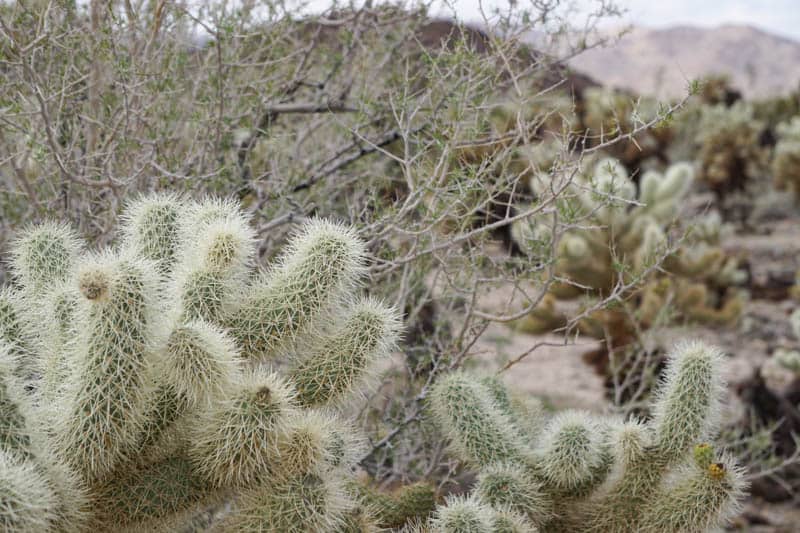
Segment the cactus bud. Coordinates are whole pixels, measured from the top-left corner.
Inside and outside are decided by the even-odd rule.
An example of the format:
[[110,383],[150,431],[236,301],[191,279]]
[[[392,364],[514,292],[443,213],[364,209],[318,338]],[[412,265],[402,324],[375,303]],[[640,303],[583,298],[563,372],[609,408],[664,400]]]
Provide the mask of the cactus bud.
[[278,441],[286,434],[288,421],[295,409],[294,400],[294,391],[277,375],[261,370],[256,370],[242,375],[234,393],[218,400],[208,409],[200,412],[191,430],[189,454],[198,472],[216,486],[220,487],[253,483],[269,472],[269,468],[278,455]]

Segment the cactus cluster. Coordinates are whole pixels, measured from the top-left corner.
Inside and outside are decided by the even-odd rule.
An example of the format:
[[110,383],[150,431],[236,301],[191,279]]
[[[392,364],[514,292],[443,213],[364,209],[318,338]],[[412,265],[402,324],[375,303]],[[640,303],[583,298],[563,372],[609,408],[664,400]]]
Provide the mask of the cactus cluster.
[[576,411],[561,412],[547,419],[539,412],[522,408],[496,378],[479,378],[464,372],[447,375],[437,382],[428,400],[435,420],[450,440],[452,452],[463,462],[480,471],[470,495],[451,497],[420,530],[441,533],[536,532],[599,532],[607,533],[683,531],[700,533],[723,523],[734,513],[747,487],[741,470],[732,458],[710,444],[719,423],[721,395],[725,386],[721,377],[722,353],[697,341],[677,346],[670,355],[664,378],[655,394],[651,421],[623,420]]
[[792,193],[796,202],[800,202],[800,116],[795,116],[790,121],[779,124],[776,128],[778,140],[775,147],[771,167],[774,181],[777,188],[787,190]]
[[[547,332],[564,325],[568,317],[557,310],[556,300],[588,294],[601,297],[608,295],[622,281],[644,290],[634,290],[640,321],[646,325],[654,321],[656,313],[669,301],[674,301],[682,315],[691,320],[728,324],[737,321],[743,303],[735,293],[719,301],[717,291],[744,281],[737,260],[726,255],[719,245],[722,232],[721,220],[717,214],[709,215],[698,222],[687,237],[673,250],[668,251],[669,234],[693,180],[693,167],[687,163],[672,164],[665,172],[647,171],[641,177],[637,186],[617,159],[604,159],[595,163],[588,172],[575,176],[559,210],[576,220],[561,234],[555,248],[555,274],[563,281],[552,285],[550,291],[536,309],[514,325],[527,333]],[[516,222],[511,234],[523,250],[534,256],[543,245],[546,250],[560,229],[549,215],[544,214]],[[603,324],[610,319],[623,320],[618,314],[604,310],[585,319],[580,327],[588,334],[602,336]],[[535,191],[548,186],[552,176],[541,171],[533,176],[530,187]],[[656,260],[663,260],[661,269],[650,269]]]
[[800,349],[797,348],[798,343],[800,343],[800,309],[796,309],[789,317],[789,324],[792,334],[791,343],[795,346],[783,346],[776,348],[772,358],[779,366],[792,372],[796,375],[800,375]]
[[[654,119],[660,110],[658,102],[654,99],[629,94],[605,87],[587,87],[583,92],[581,106],[581,120],[584,134],[590,139],[592,144],[598,144],[628,134]],[[622,139],[606,148],[607,154],[617,159],[631,172],[636,171],[644,167],[653,160],[664,161],[664,154],[668,144],[672,141],[673,131],[662,123],[654,127],[640,130],[630,139]]]
[[764,124],[754,118],[752,106],[740,101],[729,107],[724,105],[704,106],[700,113],[695,140],[698,150],[697,157],[699,164],[698,179],[704,183],[721,198],[734,191],[746,189],[749,184],[760,177],[766,166],[767,153],[759,141]]
[[[574,225],[565,231],[556,246],[556,271],[563,278],[574,283],[558,287],[555,291],[559,296],[581,291],[575,285],[588,287],[601,294],[607,293],[617,281],[619,272],[615,265],[617,256],[631,266],[630,275],[642,270],[666,241],[665,229],[674,217],[692,179],[692,168],[687,164],[674,165],[664,177],[652,171],[643,176],[639,192],[623,166],[615,159],[607,158],[595,162],[586,172],[575,176],[561,200],[560,211],[574,220]],[[512,229],[512,235],[523,250],[532,250],[535,244],[548,241],[554,233],[552,218],[548,213],[518,221]],[[549,186],[551,178],[548,173],[535,173],[531,180],[531,189],[539,191]]]
[[357,491],[347,484],[363,444],[341,413],[343,405],[366,384],[380,359],[389,353],[400,332],[398,311],[375,299],[359,295],[359,282],[365,270],[366,248],[352,230],[332,222],[312,219],[292,237],[284,253],[267,271],[255,269],[256,238],[247,217],[234,202],[211,199],[197,202],[159,193],[131,202],[122,221],[118,245],[99,252],[88,252],[72,230],[54,222],[32,227],[18,237],[12,254],[13,282],[0,295],[0,530],[24,532],[68,531],[177,531],[201,511],[218,506],[226,510],[216,524],[220,531],[341,531],[359,511],[366,532],[375,519]]
[[683,244],[675,253],[664,258],[662,270],[670,275],[658,275],[643,287],[638,308],[639,318],[644,325],[654,324],[657,313],[670,301],[681,317],[691,322],[721,326],[731,326],[736,324],[741,316],[745,303],[743,295],[736,287],[741,286],[747,279],[746,271],[740,269],[738,258],[727,254],[721,246],[721,242],[728,229],[723,223],[718,212],[714,211],[696,219]]
[[741,100],[741,94],[732,84],[729,76],[725,74],[714,74],[704,78],[699,88],[698,96],[700,101],[706,105],[723,105],[728,106],[732,105],[737,101]]
[[[426,207],[436,213],[449,212],[443,225],[446,232],[454,226],[481,222],[478,217],[484,216],[484,223],[502,219],[514,197],[527,196],[526,182],[531,175],[550,168],[552,164],[575,157],[578,145],[591,147],[606,143],[604,153],[618,161],[630,173],[667,162],[666,150],[673,137],[673,132],[665,123],[653,128],[643,128],[645,124],[655,119],[664,110],[655,99],[638,97],[608,88],[590,86],[573,96],[559,90],[540,93],[534,89],[535,97],[522,101],[505,96],[502,101],[491,104],[489,112],[467,118],[464,128],[470,141],[456,145],[446,157],[436,151],[421,169],[422,174],[435,176],[442,191],[426,196]],[[493,211],[476,213],[458,209],[467,195],[484,193],[487,187],[495,187]],[[483,174],[491,184],[477,182],[473,179],[476,174]],[[453,117],[453,123],[465,119]]]

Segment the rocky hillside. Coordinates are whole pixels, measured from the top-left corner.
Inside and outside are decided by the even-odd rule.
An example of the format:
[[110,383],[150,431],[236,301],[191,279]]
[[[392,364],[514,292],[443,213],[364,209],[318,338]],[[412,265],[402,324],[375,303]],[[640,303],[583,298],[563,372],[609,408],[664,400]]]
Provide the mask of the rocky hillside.
[[800,84],[800,42],[768,33],[750,26],[726,25],[711,29],[686,26],[678,26],[665,29],[635,28],[606,48],[590,50],[571,61],[572,67],[587,74],[603,83],[661,97],[676,97],[684,94],[688,80],[710,74],[721,73],[728,74],[735,87],[739,88],[746,97],[763,97],[787,92]]

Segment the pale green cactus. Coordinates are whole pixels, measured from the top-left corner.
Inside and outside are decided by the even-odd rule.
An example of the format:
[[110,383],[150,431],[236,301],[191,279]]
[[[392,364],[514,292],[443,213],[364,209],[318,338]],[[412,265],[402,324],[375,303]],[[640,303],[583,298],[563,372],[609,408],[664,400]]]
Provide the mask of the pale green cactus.
[[[621,280],[630,286],[628,295],[632,301],[637,290],[643,290],[640,328],[649,326],[653,309],[661,309],[667,299],[653,288],[661,285],[663,271],[674,275],[682,287],[692,285],[679,293],[691,293],[691,298],[671,297],[682,316],[694,321],[724,324],[734,323],[740,315],[742,303],[740,295],[734,292],[722,298],[716,297],[717,289],[743,284],[747,274],[739,268],[737,259],[726,254],[720,245],[724,227],[715,211],[700,219],[694,227],[684,227],[688,235],[676,243],[670,237],[675,226],[680,229],[677,218],[694,178],[694,167],[688,163],[675,163],[662,172],[646,171],[637,188],[622,165],[614,159],[606,158],[587,164],[587,170],[573,177],[561,199],[561,211],[578,221],[567,227],[566,222],[554,224],[552,215],[543,213],[513,223],[511,234],[522,250],[538,261],[543,250],[549,255],[553,235],[560,235],[555,247],[555,272],[562,281],[551,284],[550,291],[531,315],[513,323],[513,327],[529,333],[544,333],[565,326],[569,318],[557,309],[554,298],[567,299],[585,295],[603,297],[617,289]],[[634,326],[630,323],[620,328],[623,317],[614,313],[592,313],[577,324],[585,334],[593,335],[609,330],[631,332]],[[539,191],[552,177],[533,176],[530,188]]]
[[184,207],[180,198],[176,196],[164,194],[155,196],[143,196],[129,204],[123,215],[122,234],[125,247],[136,257],[152,261],[160,271],[166,272],[172,269],[180,243],[181,213]]
[[[348,401],[356,398],[398,339],[401,323],[397,311],[373,298],[359,296],[357,289],[366,259],[364,245],[350,228],[317,219],[306,224],[291,239],[286,252],[273,269],[253,275],[256,235],[235,202],[210,199],[197,203],[168,194],[138,197],[122,219],[120,248],[87,254],[69,229],[52,223],[24,231],[12,254],[15,286],[0,293],[0,529],[18,531],[172,531],[184,529],[200,513],[215,505],[230,507],[218,526],[227,531],[338,531],[361,505],[357,494],[345,483],[365,448],[357,431],[341,418]],[[290,361],[271,367],[263,362],[285,352]],[[366,528],[375,520],[366,513],[362,521]]]
[[489,505],[476,498],[470,497],[448,497],[445,506],[438,508],[436,514],[431,520],[431,530],[435,533],[491,533],[493,529],[493,510]]
[[[493,394],[486,381],[463,374],[445,377],[435,384],[430,400],[435,419],[450,440],[456,456],[481,469],[472,495],[448,500],[431,521],[431,531],[491,531],[492,512],[510,510],[523,518],[513,531],[523,527],[538,527],[540,531],[611,532],[648,531],[705,531],[724,522],[733,515],[746,487],[741,469],[727,456],[716,453],[709,443],[716,432],[724,383],[721,377],[722,356],[719,351],[696,341],[677,346],[669,356],[667,369],[653,401],[653,419],[646,424],[634,420],[624,421],[576,412],[559,413],[544,424],[541,432],[521,445],[517,436],[520,429],[500,412],[506,409],[501,395]],[[513,450],[519,458],[491,463],[493,449]],[[484,422],[490,423],[490,439],[470,427]],[[472,413],[470,425],[463,422],[466,413]],[[470,390],[471,396],[451,392]]]
[[512,463],[496,463],[482,469],[479,473],[475,488],[475,496],[495,508],[507,507],[527,517],[532,524],[539,526],[547,523],[554,517],[553,508],[553,500],[544,490],[541,483]]
[[0,424],[0,447],[10,452],[14,452],[26,457],[31,455],[31,435],[27,423],[30,416],[29,407],[23,395],[23,385],[15,374],[18,363],[17,356],[7,342],[0,340],[0,413],[2,417]]
[[698,459],[681,466],[667,478],[642,511],[640,530],[650,533],[666,531],[709,531],[716,527],[727,517],[733,516],[738,510],[738,503],[744,495],[742,481],[743,473],[730,457],[723,455],[717,460],[710,459],[702,460]]
[[48,222],[36,226],[30,227],[23,231],[14,243],[12,250],[12,268],[18,283],[22,289],[34,295],[40,296],[47,287],[57,283],[65,281],[70,274],[76,259],[81,250],[81,242],[73,230],[67,226],[53,222]]
[[774,149],[771,165],[771,169],[774,181],[778,188],[787,190],[793,194],[796,202],[800,202],[800,117],[795,116],[790,121],[779,124],[776,129],[778,139]]
[[230,204],[210,200],[207,205],[198,206],[190,210],[185,219],[181,221],[181,233],[184,237],[184,249],[180,251],[181,260],[176,264],[172,288],[176,293],[173,298],[182,300],[183,320],[195,318],[221,325],[225,315],[234,308],[245,287],[254,252],[255,235],[249,225],[249,220]]
[[540,478],[551,493],[562,494],[580,494],[595,487],[606,475],[610,466],[610,454],[603,424],[585,413],[576,411],[568,411],[555,415],[545,426],[536,447],[537,460],[536,469]]
[[56,523],[57,518],[54,512],[58,504],[56,496],[52,490],[47,479],[31,460],[19,457],[4,449],[0,449],[0,493],[2,500],[0,507],[0,529],[7,531],[34,533],[38,531],[46,531],[52,524]]
[[289,373],[295,385],[300,403],[309,407],[335,403],[348,397],[353,391],[355,385],[363,384],[369,373],[374,370],[374,363],[384,356],[397,339],[396,333],[400,326],[396,312],[376,300],[364,299],[353,304],[348,315],[344,317],[336,334],[322,335],[312,343],[316,346],[311,349],[301,349],[302,355],[298,355]]
[[604,140],[614,137],[631,129],[631,114],[634,109],[634,101],[628,96],[618,91],[609,88],[597,87],[588,87],[583,92],[584,107],[583,120],[586,127],[590,130],[592,135],[600,137]]
[[31,340],[26,331],[25,326],[22,292],[12,290],[8,287],[0,289],[0,341],[5,347],[13,361],[13,371],[20,379],[27,379],[34,365],[31,360]]
[[687,343],[677,347],[678,357],[674,356],[668,359],[663,381],[657,392],[653,407],[653,425],[655,429],[655,444],[658,454],[666,461],[671,461],[685,454],[685,450],[695,443],[708,441],[717,429],[721,399],[724,389],[724,382],[721,375],[722,369],[723,354],[700,343]]
[[530,460],[530,453],[525,444],[525,438],[498,404],[489,388],[465,373],[456,372],[442,377],[431,392],[429,399],[432,414],[451,441],[453,450],[460,459],[476,467],[484,467],[496,462],[506,462],[510,461],[526,463]]
[[355,484],[355,489],[367,513],[373,516],[375,525],[384,528],[399,528],[412,521],[426,518],[435,509],[436,497],[434,488],[427,483],[419,482],[401,488],[393,494],[385,494],[361,483]]
[[227,324],[247,356],[253,358],[273,357],[279,349],[291,349],[302,334],[314,331],[310,326],[321,316],[328,316],[334,307],[344,305],[343,299],[356,285],[363,271],[364,247],[351,230],[331,222],[315,221],[308,225],[291,241],[288,249],[273,270],[260,276],[247,290],[239,307],[231,315]]
[[492,533],[537,533],[539,530],[522,514],[508,507],[500,507],[492,509],[491,517]]
[[210,409],[202,411],[190,432],[189,454],[196,466],[198,473],[215,486],[240,485],[254,482],[258,476],[267,472],[272,461],[277,454],[278,438],[287,432],[288,421],[295,408],[293,391],[288,383],[276,374],[261,369],[245,372],[236,388],[214,402]]
[[789,317],[789,323],[793,338],[793,347],[778,347],[773,354],[774,361],[782,367],[796,374],[800,375],[800,350],[797,349],[797,344],[800,339],[800,309],[795,309]]
[[[618,281],[620,274],[629,277],[636,275],[649,265],[656,254],[666,248],[666,230],[678,214],[679,207],[686,195],[693,178],[693,168],[687,163],[679,163],[669,167],[664,175],[654,171],[648,172],[643,176],[638,190],[623,166],[616,159],[604,158],[589,164],[587,170],[575,176],[564,195],[564,211],[571,212],[579,222],[575,228],[567,230],[561,237],[556,250],[556,272],[565,279],[600,294],[607,293]],[[529,250],[529,242],[546,241],[553,232],[551,215],[541,214],[530,220],[522,219],[514,224],[512,233],[523,251]],[[532,189],[537,190],[543,186],[535,176],[531,183]],[[615,265],[620,262],[630,266],[621,272]]]
[[270,531],[285,533],[304,533],[310,531],[339,531],[345,524],[347,513],[353,509],[354,505],[340,477],[327,472],[313,473],[313,472],[294,477],[279,477],[264,482],[260,487],[244,491],[236,509],[225,525],[233,531]]
[[34,314],[43,317],[37,321],[43,328],[40,334],[40,343],[39,350],[42,356],[38,359],[35,371],[40,377],[39,388],[42,399],[45,403],[49,403],[56,398],[65,385],[69,371],[68,355],[73,349],[73,344],[77,339],[77,316],[81,295],[78,289],[67,282],[53,287],[49,294],[45,296],[41,305]]
[[729,108],[723,104],[701,107],[695,142],[699,148],[697,155],[698,165],[698,179],[703,182],[721,198],[736,190],[744,190],[756,180],[765,169],[767,162],[767,152],[759,141],[764,124],[754,117],[752,104],[739,101]]
[[662,174],[652,170],[646,172],[641,176],[639,198],[643,208],[641,212],[649,215],[661,224],[671,223],[679,213],[680,204],[685,197],[693,181],[694,171],[692,165],[684,162],[672,165]]
[[108,253],[84,259],[75,279],[84,299],[79,309],[81,326],[73,347],[78,353],[69,355],[75,366],[68,381],[64,398],[66,415],[60,419],[56,431],[59,453],[63,460],[91,481],[105,477],[135,454],[145,418],[151,367],[156,364],[157,320],[157,273],[150,262],[134,258],[120,257]]
[[[44,439],[47,428],[45,419],[40,421],[36,407],[32,405],[25,391],[24,382],[14,374],[18,362],[6,343],[0,339],[0,457],[0,470],[5,476],[0,483],[0,491],[3,503],[0,507],[0,520],[7,531],[47,531],[49,526],[58,531],[76,532],[81,530],[86,523],[87,500],[82,481],[66,466],[58,462]],[[16,500],[24,493],[34,498],[25,505]],[[31,486],[19,486],[30,480]],[[35,516],[27,516],[30,510]],[[41,505],[48,507],[41,511]]]
[[661,156],[672,137],[671,129],[660,125],[650,128],[642,128],[641,126],[659,118],[664,113],[657,100],[644,97],[633,98],[630,94],[608,87],[587,87],[581,93],[582,98],[579,107],[581,111],[581,130],[580,136],[585,136],[584,142],[594,145],[604,143],[612,139],[618,140],[605,148],[612,156],[618,159],[629,169],[640,168],[643,161]]

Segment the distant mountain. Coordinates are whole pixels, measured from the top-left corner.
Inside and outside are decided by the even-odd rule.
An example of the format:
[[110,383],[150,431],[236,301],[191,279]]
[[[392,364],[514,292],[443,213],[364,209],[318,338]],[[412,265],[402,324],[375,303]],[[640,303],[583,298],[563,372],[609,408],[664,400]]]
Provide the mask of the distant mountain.
[[570,66],[604,84],[633,90],[638,93],[664,97],[678,97],[685,94],[688,80],[712,74],[728,74],[734,86],[748,98],[783,94],[800,86],[800,42],[774,35],[750,26],[727,25],[714,28],[679,26],[662,29],[635,28],[607,47],[589,50],[570,61]]

